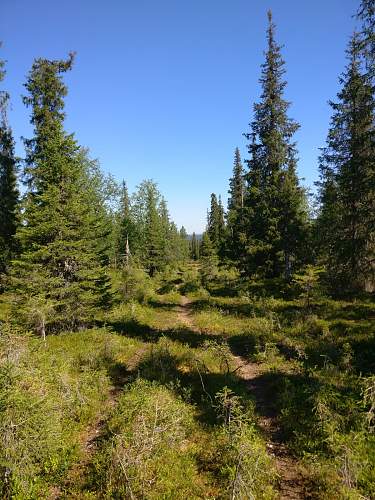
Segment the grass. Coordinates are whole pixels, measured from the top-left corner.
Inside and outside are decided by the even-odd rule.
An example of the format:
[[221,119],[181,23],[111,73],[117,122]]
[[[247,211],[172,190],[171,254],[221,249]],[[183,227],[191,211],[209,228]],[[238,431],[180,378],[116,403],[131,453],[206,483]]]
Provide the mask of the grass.
[[[269,449],[270,435],[264,429],[265,412],[272,414],[279,436],[288,453],[304,470],[304,498],[371,498],[375,483],[375,389],[374,372],[375,344],[374,327],[375,305],[369,300],[350,302],[317,297],[308,309],[300,299],[272,298],[258,289],[240,296],[224,296],[229,276],[222,287],[217,284],[208,292],[192,285],[197,276],[186,273],[190,301],[188,323],[181,314],[181,295],[162,276],[154,286],[147,281],[147,294],[139,292],[140,299],[119,300],[113,309],[100,315],[97,328],[48,337],[46,342],[13,328],[9,322],[5,297],[0,305],[1,334],[0,339],[0,472],[2,479],[0,495],[5,498],[47,498],[57,493],[67,498],[238,498],[277,499],[278,475],[283,473]],[[256,367],[253,394],[239,369],[239,359]],[[267,400],[267,408],[259,402],[259,390]],[[167,293],[155,293],[161,283]]]
[[39,339],[11,332],[3,326],[1,338],[0,381],[0,426],[1,432],[0,461],[3,478],[1,495],[6,498],[45,498],[46,487],[61,482],[66,472],[80,457],[80,434],[106,411],[111,386],[115,383],[111,376],[112,368],[130,358],[139,347],[139,342],[115,335],[105,330],[91,330],[48,337],[46,346]]

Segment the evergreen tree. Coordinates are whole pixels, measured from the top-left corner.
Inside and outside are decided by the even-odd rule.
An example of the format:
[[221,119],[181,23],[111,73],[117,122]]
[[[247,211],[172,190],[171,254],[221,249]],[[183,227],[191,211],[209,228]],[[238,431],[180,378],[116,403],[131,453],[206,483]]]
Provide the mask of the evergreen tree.
[[365,60],[367,73],[374,86],[375,70],[375,4],[374,0],[362,0],[357,15],[357,17],[363,22],[359,40],[359,47],[363,55]]
[[147,186],[146,209],[146,250],[145,263],[151,277],[155,274],[156,271],[160,271],[164,266],[167,259],[165,253],[165,242],[167,227],[167,220],[168,216],[166,213],[160,214],[160,208],[159,201],[160,195],[155,185],[150,184]]
[[[16,162],[14,151],[14,143],[11,130],[7,121],[7,108],[9,96],[5,91],[0,91],[0,291],[2,287],[2,275],[6,275],[11,260],[14,255],[16,248],[15,236],[18,220],[18,196]],[[4,78],[5,74],[4,67],[4,62],[0,60],[0,81]]]
[[233,175],[229,182],[230,189],[229,190],[228,209],[226,218],[227,222],[227,251],[229,258],[238,263],[244,253],[243,246],[243,239],[244,223],[243,219],[245,188],[245,181],[244,172],[239,149],[236,148],[235,153],[233,171]]
[[45,335],[47,325],[51,329],[74,328],[89,321],[99,298],[97,284],[104,274],[97,253],[95,222],[97,215],[90,204],[92,200],[86,193],[88,180],[80,149],[73,136],[64,131],[64,98],[68,91],[62,80],[62,74],[71,69],[74,57],[72,53],[67,60],[56,60],[36,59],[25,85],[29,95],[24,98],[24,103],[32,109],[31,122],[34,127],[34,138],[25,141],[27,151],[25,171],[26,189],[22,219],[17,235],[21,245],[21,255],[13,264],[13,285],[23,311],[29,320],[41,334]]
[[338,102],[330,103],[333,110],[326,146],[323,150],[320,161],[320,195],[321,209],[318,221],[318,226],[325,252],[325,259],[332,289],[337,293],[354,292],[366,289],[370,291],[375,288],[375,183],[374,100],[371,84],[366,76],[361,71],[359,38],[354,34],[348,51],[349,63],[341,79],[342,89],[338,94]]
[[108,271],[109,266],[112,255],[112,248],[114,244],[113,235],[113,215],[109,207],[110,207],[112,200],[117,194],[117,185],[110,175],[106,176],[102,173],[98,160],[94,160],[89,157],[89,151],[85,148],[80,148],[78,155],[80,165],[82,170],[81,181],[77,186],[77,190],[81,193],[81,205],[87,209],[86,217],[87,225],[90,229],[90,248],[96,258],[98,265],[96,271],[95,286],[96,298],[95,305],[101,308],[109,308],[112,303],[113,296],[111,280]]
[[132,216],[130,199],[126,183],[124,180],[121,186],[119,211],[117,215],[117,222],[118,228],[116,242],[116,261],[123,262],[126,251],[126,246],[130,244],[133,246],[135,242],[136,233],[135,228],[135,224]]
[[186,230],[184,226],[182,226],[179,232],[179,260],[184,261],[188,260],[189,254],[189,244],[188,235]]
[[199,259],[199,242],[196,236],[195,232],[193,232],[192,237],[190,243],[190,258],[195,261]]
[[247,162],[249,169],[247,176],[248,187],[245,199],[247,260],[246,268],[249,274],[257,273],[267,277],[278,277],[282,275],[289,279],[293,268],[297,265],[301,252],[303,239],[306,227],[307,216],[305,194],[299,184],[296,172],[297,158],[296,149],[292,139],[299,125],[286,115],[290,104],[283,98],[286,83],[283,79],[285,64],[281,56],[280,48],[275,41],[275,26],[272,21],[272,13],[268,13],[269,24],[267,36],[268,47],[260,81],[262,89],[260,102],[254,105],[254,119],[251,125],[251,132],[245,135],[249,141],[248,150],[251,158]]
[[206,286],[214,279],[217,273],[218,269],[218,258],[216,250],[209,236],[208,232],[203,232],[202,239],[200,247],[200,269],[202,280],[203,285]]
[[161,210],[161,196],[156,184],[150,180],[145,180],[139,185],[135,194],[133,195],[131,207],[135,228],[135,235],[133,247],[133,253],[142,266],[146,269],[151,276],[164,267],[167,259],[165,253],[164,236],[166,232],[166,213],[163,214],[164,218],[162,223]]
[[218,255],[222,256],[223,254],[225,238],[225,230],[224,211],[220,196],[218,201],[216,194],[212,193],[211,196],[211,201],[210,210],[208,214],[207,227],[207,233],[215,251]]

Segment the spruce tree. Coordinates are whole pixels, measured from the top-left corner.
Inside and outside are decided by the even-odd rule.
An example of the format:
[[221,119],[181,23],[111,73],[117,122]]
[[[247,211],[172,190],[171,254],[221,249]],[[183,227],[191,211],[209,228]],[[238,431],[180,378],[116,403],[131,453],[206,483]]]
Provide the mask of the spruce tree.
[[356,16],[362,21],[362,29],[359,38],[359,47],[365,61],[366,72],[373,86],[375,83],[374,81],[375,77],[375,4],[374,0],[362,0]]
[[202,280],[203,285],[206,286],[214,279],[217,273],[218,269],[218,258],[216,250],[213,244],[207,231],[203,233],[200,248],[200,269]]
[[245,184],[244,170],[241,160],[240,151],[236,147],[234,159],[233,175],[229,182],[229,194],[227,216],[226,215],[227,225],[227,253],[230,259],[239,264],[239,262],[244,253],[243,246],[243,240],[244,222],[243,218],[244,208]]
[[165,201],[162,203],[162,198],[156,183],[150,180],[144,180],[138,187],[136,193],[132,196],[131,211],[134,222],[135,234],[133,249],[133,254],[152,277],[157,271],[161,271],[165,266],[169,259],[169,254],[166,254],[166,238],[170,228],[169,215]]
[[[19,195],[17,185],[17,167],[14,150],[14,143],[11,130],[7,121],[7,108],[9,97],[6,91],[0,91],[0,292],[4,284],[4,276],[8,271],[9,266],[11,259],[15,256],[16,244],[15,237],[18,221],[18,201]],[[4,78],[5,74],[4,67],[4,62],[0,60],[0,81]]]
[[248,149],[251,158],[247,162],[249,170],[247,176],[248,187],[245,199],[245,214],[247,257],[246,269],[249,274],[257,274],[267,277],[278,277],[282,275],[289,279],[300,258],[307,217],[304,191],[299,185],[296,172],[297,162],[296,146],[292,139],[299,126],[296,122],[288,117],[287,112],[290,104],[283,97],[286,82],[282,79],[285,71],[280,49],[275,40],[275,26],[272,20],[272,13],[268,13],[269,25],[267,35],[268,46],[260,80],[262,91],[260,102],[254,105],[254,119],[251,125],[251,131],[244,136],[249,140]]
[[332,290],[337,293],[350,293],[364,290],[373,291],[375,286],[375,174],[374,97],[371,85],[366,74],[361,72],[360,43],[357,35],[353,35],[348,52],[349,63],[340,81],[342,89],[338,94],[338,101],[330,103],[333,110],[326,146],[323,150],[320,160],[320,195],[321,209],[318,220],[318,228],[325,251],[324,256]]
[[193,232],[190,242],[190,258],[195,261],[199,259],[199,243],[197,238],[195,232]]
[[189,256],[189,244],[188,235],[186,230],[184,226],[183,225],[180,229],[179,234],[179,255],[178,253],[179,260],[183,262],[187,260]]
[[225,230],[224,211],[222,203],[221,198],[217,198],[216,194],[212,193],[211,196],[211,200],[210,209],[208,214],[207,227],[207,233],[215,251],[219,256],[223,255],[225,239]]
[[61,76],[71,69],[74,57],[72,53],[67,60],[55,60],[37,59],[34,63],[25,86],[28,92],[23,101],[32,110],[31,122],[34,127],[34,138],[25,141],[27,152],[24,173],[27,189],[23,203],[22,223],[17,233],[21,246],[21,254],[13,265],[13,284],[21,311],[43,336],[48,329],[76,328],[90,320],[98,300],[98,282],[102,276],[102,269],[97,252],[95,221],[97,215],[90,204],[92,200],[87,193],[87,175],[79,147],[73,136],[64,131],[64,100],[67,90]]
[[135,232],[135,224],[132,216],[130,199],[127,186],[125,181],[123,181],[121,187],[119,209],[117,216],[117,227],[118,225],[116,243],[116,261],[121,263],[124,261],[126,246],[130,244],[134,246],[136,237]]

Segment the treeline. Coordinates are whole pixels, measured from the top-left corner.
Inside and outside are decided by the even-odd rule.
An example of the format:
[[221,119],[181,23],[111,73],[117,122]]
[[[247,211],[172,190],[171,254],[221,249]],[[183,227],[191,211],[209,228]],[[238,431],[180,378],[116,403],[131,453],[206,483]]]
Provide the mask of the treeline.
[[[73,67],[74,53],[66,60],[36,59],[25,83],[27,93],[22,100],[31,111],[31,123],[34,129],[33,137],[25,140],[26,157],[22,162],[15,157],[13,136],[6,115],[9,96],[4,90],[1,94],[0,164],[0,287],[9,292],[18,318],[44,336],[47,328],[52,332],[64,328],[75,329],[88,323],[97,309],[109,307],[113,298],[109,271],[122,265],[125,260],[145,270],[151,275],[188,257],[188,244],[186,232],[183,228],[179,231],[170,218],[166,202],[153,181],[143,181],[130,198],[125,183],[119,187],[111,176],[103,175],[97,162],[90,159],[88,151],[77,143],[75,137],[64,129],[64,99],[68,90],[62,76]],[[23,181],[24,193],[20,196],[18,185],[18,176]],[[4,62],[1,62],[1,79],[5,77]]]
[[309,206],[309,193],[303,188],[297,175],[298,152],[293,138],[300,125],[288,116],[289,103],[283,98],[286,85],[284,63],[280,47],[275,40],[275,26],[270,12],[265,59],[261,71],[260,83],[262,91],[259,102],[255,103],[249,131],[243,135],[247,140],[248,159],[242,163],[239,150],[235,149],[233,175],[229,182],[229,196],[226,214],[220,200],[212,193],[205,237],[206,255],[224,264],[233,263],[244,277],[256,279],[281,279],[289,282],[296,273],[311,265],[324,271],[323,276],[330,292],[337,295],[347,295],[363,292],[373,292],[375,288],[375,152],[374,129],[374,43],[375,9],[373,0],[363,0],[357,16],[361,23],[361,31],[352,35],[347,51],[347,65],[340,79],[341,89],[335,102],[330,102],[332,114],[326,145],[321,151],[319,162],[320,177],[314,211]]
[[[285,99],[284,61],[275,38],[275,29],[270,12],[267,36],[268,45],[261,71],[261,96],[254,109],[250,130],[246,134],[248,157],[243,163],[236,148],[226,212],[220,198],[212,193],[206,233],[199,240],[194,233],[189,243],[185,229],[178,230],[170,218],[166,202],[153,181],[144,181],[131,196],[124,182],[120,187],[112,177],[103,175],[98,164],[64,127],[64,101],[68,91],[62,76],[73,67],[74,53],[65,60],[36,59],[25,83],[24,103],[30,110],[34,136],[24,140],[26,153],[24,160],[16,159],[14,139],[7,115],[9,96],[4,89],[0,94],[0,290],[8,292],[17,317],[44,335],[46,330],[75,329],[90,322],[96,310],[110,307],[113,297],[111,270],[127,268],[123,280],[136,279],[136,274],[129,273],[129,265],[152,276],[189,258],[201,261],[202,282],[208,280],[220,264],[235,266],[244,279],[276,279],[289,283],[298,272],[312,264],[325,271],[325,280],[332,294],[349,294],[374,290],[375,285],[374,50],[374,1],[363,0],[358,15],[362,29],[352,36],[348,49],[348,64],[340,80],[341,88],[336,101],[331,103],[333,111],[326,147],[322,148],[316,212],[309,209],[308,196],[297,175],[298,152],[293,137],[299,125],[288,116],[289,103]],[[0,81],[5,78],[5,64],[0,60]]]

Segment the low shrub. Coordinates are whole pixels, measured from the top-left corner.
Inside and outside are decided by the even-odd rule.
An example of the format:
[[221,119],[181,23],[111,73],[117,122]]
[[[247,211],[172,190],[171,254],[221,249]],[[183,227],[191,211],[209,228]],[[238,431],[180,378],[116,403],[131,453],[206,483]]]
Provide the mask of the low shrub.
[[102,478],[101,491],[104,498],[141,498],[156,499],[165,498],[182,499],[199,497],[200,491],[197,469],[189,441],[189,435],[193,426],[193,410],[171,391],[155,382],[148,382],[138,379],[125,390],[120,399],[117,409],[108,424],[109,441],[97,463],[97,477]]

